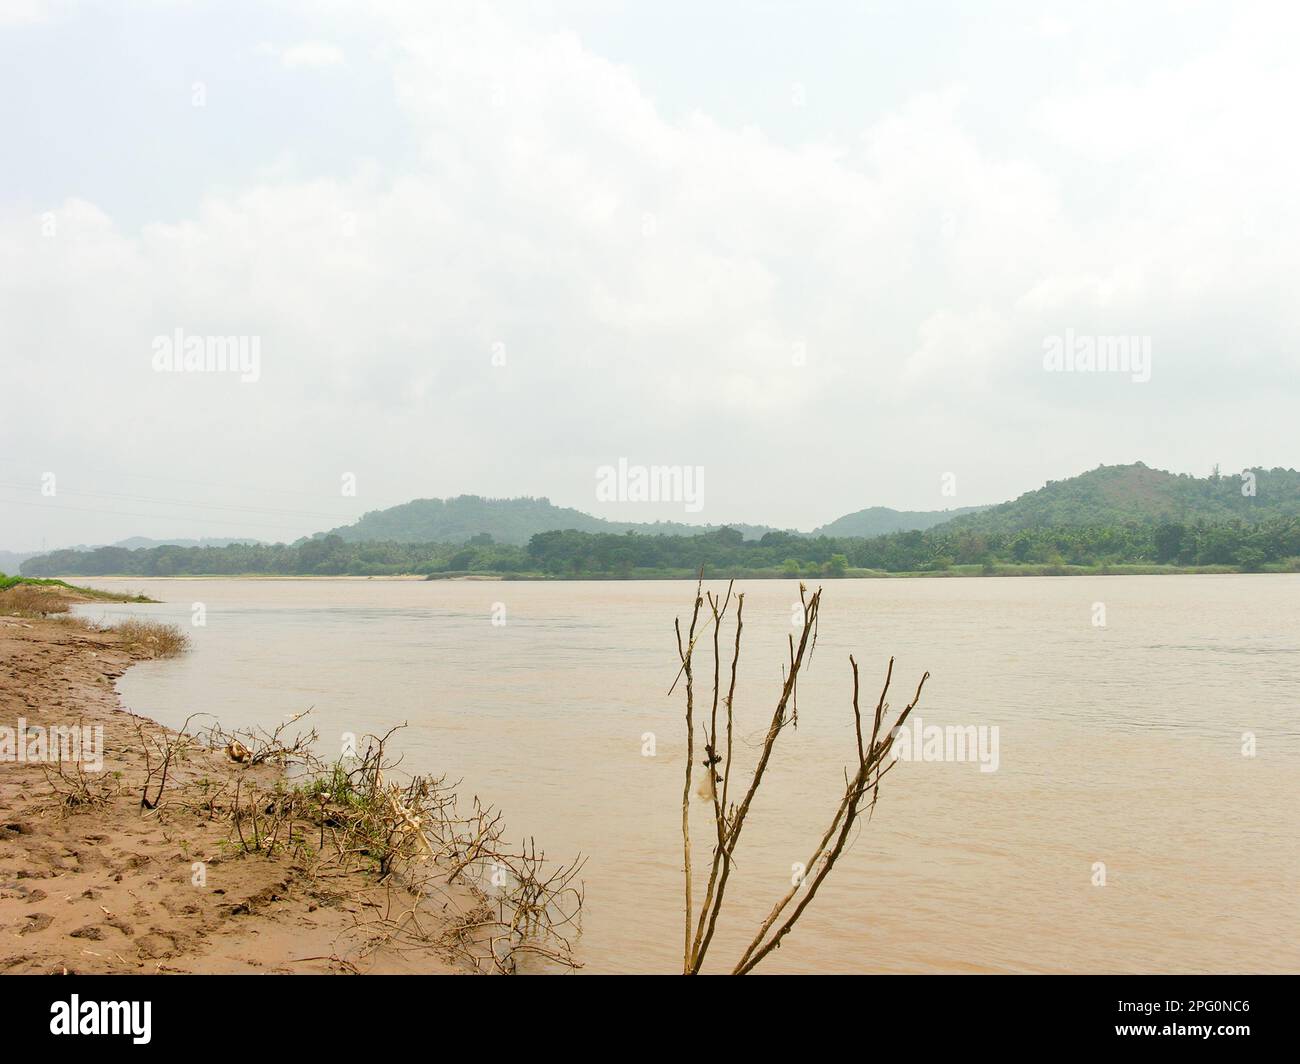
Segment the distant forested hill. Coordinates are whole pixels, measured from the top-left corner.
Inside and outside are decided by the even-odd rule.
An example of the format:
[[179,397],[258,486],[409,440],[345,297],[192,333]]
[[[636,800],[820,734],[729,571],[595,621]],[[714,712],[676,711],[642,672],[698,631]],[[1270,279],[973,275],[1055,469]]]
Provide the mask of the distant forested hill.
[[[137,536],[122,540],[106,546],[129,550],[146,549],[161,546],[204,547],[223,547],[233,544],[252,544],[260,542],[252,538],[238,539],[218,537],[159,539]],[[0,572],[17,573],[26,561],[49,553],[42,551],[15,552],[0,549]],[[63,549],[66,552],[89,552],[101,549],[101,545],[77,545]]]
[[22,565],[29,559],[38,557],[43,553],[38,551],[24,552],[16,552],[0,550],[0,572],[11,573],[18,573]]
[[981,511],[987,508],[979,506],[937,511],[899,511],[884,507],[876,506],[843,516],[815,530],[812,536],[843,537],[872,537],[902,531],[926,530],[956,517]]
[[[546,497],[501,499],[464,495],[448,499],[419,499],[382,510],[368,512],[354,524],[333,529],[328,534],[337,535],[346,542],[440,543],[464,543],[485,534],[497,543],[523,545],[536,533],[569,530],[601,533],[636,532],[667,535],[695,535],[709,532],[715,527],[666,522],[640,523],[607,521],[575,509],[555,506]],[[756,539],[774,529],[764,526],[736,524],[727,526],[743,533],[746,538]]]
[[1041,527],[1091,527],[1128,524],[1186,524],[1236,519],[1252,523],[1271,517],[1300,517],[1300,472],[1284,468],[1246,470],[1243,474],[1215,474],[1204,478],[1166,472],[1137,463],[1130,465],[1104,466],[1065,480],[1048,482],[1044,487],[978,513],[955,518],[942,527],[956,531],[1010,532]]
[[[421,499],[366,514],[354,524],[333,529],[328,532],[350,542],[463,543],[487,533],[497,543],[524,545],[536,533],[571,530],[596,533],[620,533],[629,531],[652,535],[695,536],[726,527],[740,532],[748,540],[757,540],[769,532],[780,531],[769,526],[733,523],[725,525],[697,525],[675,522],[621,522],[602,519],[576,509],[556,506],[546,498],[493,499],[467,495],[449,499]],[[906,512],[883,507],[874,507],[844,516],[814,531],[811,536],[868,537],[900,531],[924,530],[958,516],[979,511],[981,506],[941,511]]]
[[475,496],[419,500],[367,514],[356,523],[288,545],[240,542],[158,546],[137,550],[116,546],[86,551],[66,550],[20,560],[24,576],[97,575],[266,574],[531,573],[572,576],[663,573],[707,566],[798,574],[874,570],[894,572],[944,571],[954,566],[1010,564],[1236,566],[1248,571],[1267,566],[1300,572],[1300,471],[1279,468],[1205,477],[1173,474],[1138,464],[1098,468],[988,508],[908,513],[876,507],[840,518],[809,535],[754,526],[694,526],[672,522],[642,523],[612,522],[538,498],[490,499]]

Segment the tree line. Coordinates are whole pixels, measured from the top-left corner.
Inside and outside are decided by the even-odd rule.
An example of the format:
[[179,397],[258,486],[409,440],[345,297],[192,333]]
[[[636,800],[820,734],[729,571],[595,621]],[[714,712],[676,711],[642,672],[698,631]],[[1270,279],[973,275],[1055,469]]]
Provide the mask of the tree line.
[[1300,569],[1300,518],[1271,518],[1255,523],[1233,520],[1209,522],[1038,527],[1005,532],[942,527],[863,538],[802,536],[772,531],[753,541],[729,527],[693,536],[553,531],[534,534],[525,547],[497,543],[484,533],[462,543],[347,542],[335,534],[289,544],[232,544],[222,547],[163,546],[134,550],[109,546],[90,551],[60,550],[28,560],[22,567],[23,576],[100,575],[175,576],[188,575],[440,575],[460,573],[492,573],[559,577],[668,575],[705,568],[709,574],[844,575],[853,569],[898,572],[944,571],[955,566],[1030,564],[1048,566],[1165,565]]

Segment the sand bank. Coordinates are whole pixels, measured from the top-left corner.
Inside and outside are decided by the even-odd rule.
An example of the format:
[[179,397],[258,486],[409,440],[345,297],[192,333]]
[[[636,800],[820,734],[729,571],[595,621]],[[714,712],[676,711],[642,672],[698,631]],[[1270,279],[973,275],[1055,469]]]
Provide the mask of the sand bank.
[[[67,790],[49,765],[10,754],[0,757],[0,973],[455,972],[469,969],[450,947],[376,946],[371,914],[409,903],[365,872],[330,868],[300,856],[243,854],[231,845],[229,821],[202,812],[204,796],[239,773],[254,773],[273,784],[278,768],[236,766],[221,750],[194,750],[170,772],[166,798],[152,811],[141,807],[141,788],[147,772],[142,734],[165,738],[173,733],[122,708],[113,681],[140,658],[116,636],[71,621],[0,616],[0,723],[13,737],[21,717],[26,738],[35,741],[42,729],[80,727],[102,736],[103,775],[95,778],[107,799],[70,808],[59,796]],[[460,901],[452,894],[436,903],[424,902],[418,916],[424,931],[451,926],[461,914]]]

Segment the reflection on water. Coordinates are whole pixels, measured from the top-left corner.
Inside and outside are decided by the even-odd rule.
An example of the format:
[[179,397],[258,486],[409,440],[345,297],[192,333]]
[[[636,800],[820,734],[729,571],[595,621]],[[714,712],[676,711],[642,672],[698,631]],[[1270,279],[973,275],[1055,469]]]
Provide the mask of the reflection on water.
[[[736,956],[830,819],[853,748],[847,653],[855,653],[871,698],[893,653],[898,707],[926,668],[932,672],[920,709],[926,723],[1000,727],[1000,769],[982,774],[976,764],[901,763],[884,784],[880,804],[795,930],[762,967],[771,971],[961,971],[1300,970],[1300,815],[1297,811],[1300,578],[1285,576],[829,581],[817,654],[800,690],[800,728],[784,734],[739,850],[725,915],[711,953],[717,968]],[[672,618],[689,612],[694,586],[675,582],[534,583],[214,580],[125,581],[163,604],[82,608],[91,615],[149,614],[188,626],[195,601],[208,609],[188,657],[133,667],[119,683],[128,706],[176,727],[192,712],[210,712],[228,727],[274,723],[311,705],[324,753],[342,732],[381,732],[400,721],[405,767],[464,779],[463,790],[500,805],[514,836],[533,835],[556,857],[589,854],[581,955],[590,971],[670,971],[680,964],[680,792],[684,742],[681,698],[666,696],[677,667]],[[752,763],[778,692],[797,584],[759,580],[746,586],[745,637],[737,696],[737,784]],[[642,757],[643,733],[656,735],[656,757]],[[1092,626],[1095,602],[1105,602],[1106,628]],[[1256,757],[1241,755],[1245,732],[1255,735]],[[504,603],[507,624],[492,625],[493,603]],[[1096,862],[1106,865],[1106,887],[1092,885]]]

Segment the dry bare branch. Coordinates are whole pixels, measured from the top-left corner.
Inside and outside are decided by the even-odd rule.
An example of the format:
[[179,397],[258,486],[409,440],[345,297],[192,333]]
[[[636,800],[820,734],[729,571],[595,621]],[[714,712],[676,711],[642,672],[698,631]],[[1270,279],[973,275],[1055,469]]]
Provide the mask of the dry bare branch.
[[[729,688],[726,698],[726,758],[718,755],[718,710],[721,670],[719,632],[733,593],[729,584],[725,598],[697,592],[689,642],[684,648],[677,623],[680,672],[686,676],[687,790],[683,800],[687,940],[683,971],[695,975],[703,969],[734,864],[734,858],[752,803],[761,787],[778,739],[787,725],[797,725],[797,694],[799,678],[811,661],[817,643],[822,588],[810,595],[801,583],[802,624],[798,639],[790,635],[780,691],[754,770],[739,806],[730,805],[733,705],[743,626],[743,594],[738,596]],[[732,969],[732,973],[745,975],[773,951],[798,921],[846,848],[869,793],[868,817],[878,798],[880,779],[894,766],[889,757],[896,733],[918,702],[929,673],[924,673],[910,702],[892,725],[887,725],[888,705],[886,699],[892,678],[894,659],[890,660],[868,737],[864,735],[859,699],[859,677],[857,661],[850,655],[856,765],[845,773],[845,788],[830,822],[805,866],[807,874],[777,901]],[[694,747],[693,655],[695,623],[703,601],[709,602],[713,626],[714,685],[712,714],[705,733],[706,767],[711,785],[716,762],[724,763],[721,797],[711,788],[715,838],[709,875],[693,941],[691,937],[693,897],[690,860],[689,793]]]

